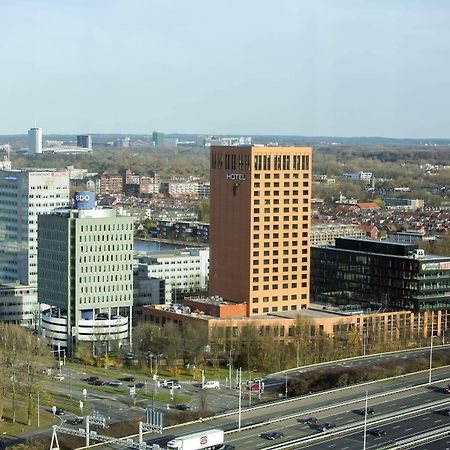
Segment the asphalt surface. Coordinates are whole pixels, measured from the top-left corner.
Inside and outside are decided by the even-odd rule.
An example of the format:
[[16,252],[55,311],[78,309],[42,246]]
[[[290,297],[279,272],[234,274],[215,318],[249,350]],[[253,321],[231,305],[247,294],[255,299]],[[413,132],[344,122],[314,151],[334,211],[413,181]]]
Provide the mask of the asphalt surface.
[[[360,389],[351,389],[350,391],[336,392],[317,397],[310,397],[298,400],[294,402],[251,412],[243,414],[242,427],[265,419],[269,424],[252,429],[226,435],[226,441],[232,444],[237,448],[245,450],[260,449],[269,446],[271,442],[260,437],[261,433],[272,431],[281,431],[284,435],[283,439],[275,441],[280,443],[303,437],[316,435],[323,432],[318,430],[317,425],[305,425],[302,420],[310,416],[317,416],[319,424],[327,422],[335,424],[337,428],[347,424],[361,424],[364,418],[359,412],[365,405],[365,392],[356,392]],[[428,387],[412,388],[406,391],[370,400],[370,404],[375,410],[374,418],[387,413],[412,407],[420,407],[427,403],[446,399],[446,394],[442,394],[442,387],[447,383],[441,383]],[[235,416],[215,420],[206,423],[192,425],[166,430],[161,437],[146,441],[163,445],[175,436],[213,428],[220,428],[227,431],[235,429],[238,423]],[[357,399],[355,403],[336,407],[325,411],[320,411],[321,408],[327,407],[347,401]],[[373,395],[375,391],[379,393],[387,391],[388,387],[384,384],[370,391],[369,396]],[[450,418],[440,415],[433,420],[450,424]],[[334,449],[342,449],[347,446],[341,443],[343,438],[337,438]],[[296,416],[275,423],[276,416],[285,416],[290,414]],[[411,386],[411,380],[403,380],[402,386]],[[406,433],[411,431],[409,426],[403,428]],[[450,395],[447,403],[450,407]],[[369,426],[372,419],[372,416],[369,420]],[[318,448],[331,448],[327,446]],[[371,436],[371,440],[377,439]]]

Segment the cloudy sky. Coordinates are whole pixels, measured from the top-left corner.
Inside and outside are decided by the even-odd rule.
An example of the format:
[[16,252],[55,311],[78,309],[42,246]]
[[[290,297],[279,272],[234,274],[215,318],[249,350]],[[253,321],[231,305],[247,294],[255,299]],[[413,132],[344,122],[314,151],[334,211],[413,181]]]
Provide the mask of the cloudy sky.
[[1,33],[0,46],[0,134],[24,133],[36,120],[46,133],[112,132],[149,133],[155,129],[171,132],[222,134],[267,134],[418,137],[450,137],[450,25],[450,2],[445,0],[87,0],[0,0]]

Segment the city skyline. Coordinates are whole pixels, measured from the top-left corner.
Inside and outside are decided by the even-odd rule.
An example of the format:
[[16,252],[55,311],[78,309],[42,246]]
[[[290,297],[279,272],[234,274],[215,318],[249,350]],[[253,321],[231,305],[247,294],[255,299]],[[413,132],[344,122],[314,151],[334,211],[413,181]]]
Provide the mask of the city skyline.
[[189,5],[175,1],[168,3],[133,1],[66,2],[21,0],[0,3],[0,13],[5,19],[5,44],[2,49],[4,65],[9,68],[0,75],[5,107],[0,114],[0,134],[22,133],[36,122],[38,126],[55,134],[96,132],[111,133],[123,130],[131,134],[149,133],[157,128],[169,132],[211,134],[261,134],[323,136],[372,136],[430,138],[449,137],[445,116],[449,93],[446,71],[449,36],[450,6],[441,0],[422,2],[401,0],[376,2],[347,0],[337,5],[325,0],[313,2],[285,0],[277,3],[249,1],[239,5],[233,1],[220,5],[199,1]]

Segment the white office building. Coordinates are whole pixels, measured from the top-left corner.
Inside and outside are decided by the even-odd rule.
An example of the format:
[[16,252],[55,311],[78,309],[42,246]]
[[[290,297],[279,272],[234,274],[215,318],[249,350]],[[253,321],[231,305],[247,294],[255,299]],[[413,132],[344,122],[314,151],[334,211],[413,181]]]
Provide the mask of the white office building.
[[28,132],[28,149],[29,153],[37,154],[41,154],[42,152],[42,128],[31,128]]
[[37,239],[38,215],[47,214],[55,208],[69,205],[69,176],[67,171],[58,172],[41,170],[0,170],[0,284],[20,283],[26,285],[37,284]]
[[202,290],[206,290],[208,286],[209,268],[209,248],[202,248],[200,249],[186,249],[169,253],[161,253],[156,255],[144,256],[139,257],[138,271],[146,274],[150,278],[157,278],[165,280],[165,303],[170,303],[181,294],[195,292]]

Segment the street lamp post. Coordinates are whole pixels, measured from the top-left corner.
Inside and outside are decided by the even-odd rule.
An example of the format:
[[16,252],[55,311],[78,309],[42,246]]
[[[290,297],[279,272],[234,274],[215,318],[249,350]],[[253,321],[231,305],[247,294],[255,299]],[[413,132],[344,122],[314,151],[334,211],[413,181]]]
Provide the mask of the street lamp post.
[[241,419],[242,399],[242,368],[240,368],[238,373],[239,391],[239,398],[238,417],[238,431],[242,430],[241,429]]
[[363,450],[366,450],[367,429],[367,424],[368,406],[368,391],[366,390],[365,408],[364,415],[364,426],[363,445]]
[[285,398],[289,397],[288,396],[288,380],[287,373],[285,373]]
[[431,332],[430,347],[430,360],[429,375],[429,379],[428,384],[431,385],[432,379],[432,365],[433,347],[433,339],[434,329],[433,324],[434,326],[433,319],[432,320]]

